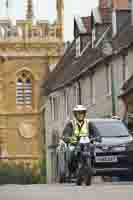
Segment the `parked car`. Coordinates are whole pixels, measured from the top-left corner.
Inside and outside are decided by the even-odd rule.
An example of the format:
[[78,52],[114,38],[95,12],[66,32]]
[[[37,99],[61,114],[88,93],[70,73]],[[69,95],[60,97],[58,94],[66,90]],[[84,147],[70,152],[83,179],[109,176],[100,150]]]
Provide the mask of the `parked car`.
[[96,176],[126,176],[133,175],[133,137],[129,132],[127,128],[121,120],[113,119],[91,119],[90,122],[90,130],[92,135],[94,133],[100,136],[100,140],[96,142],[95,146],[95,150],[94,167],[96,172]]

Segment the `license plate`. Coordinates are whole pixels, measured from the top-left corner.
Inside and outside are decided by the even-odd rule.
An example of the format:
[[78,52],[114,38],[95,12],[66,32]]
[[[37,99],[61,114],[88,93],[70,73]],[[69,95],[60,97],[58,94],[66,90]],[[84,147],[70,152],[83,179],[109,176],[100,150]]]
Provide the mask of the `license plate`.
[[95,160],[96,162],[97,163],[106,162],[104,163],[109,162],[117,162],[118,160],[116,156],[98,156],[98,158],[97,156]]

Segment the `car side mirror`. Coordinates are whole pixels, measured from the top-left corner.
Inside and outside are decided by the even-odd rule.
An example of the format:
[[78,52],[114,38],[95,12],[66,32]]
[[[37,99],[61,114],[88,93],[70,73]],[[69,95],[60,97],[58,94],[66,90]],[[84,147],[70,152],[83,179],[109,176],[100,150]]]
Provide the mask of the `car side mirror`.
[[133,131],[130,132],[133,137]]

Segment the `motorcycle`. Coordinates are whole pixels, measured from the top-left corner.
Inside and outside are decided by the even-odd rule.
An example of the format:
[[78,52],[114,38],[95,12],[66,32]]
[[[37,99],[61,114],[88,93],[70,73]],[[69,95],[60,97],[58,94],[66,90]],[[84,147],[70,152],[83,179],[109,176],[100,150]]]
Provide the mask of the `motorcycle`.
[[90,139],[90,138],[86,136],[81,136],[78,143],[76,150],[77,149],[78,164],[76,176],[76,184],[78,185],[82,185],[82,183],[85,183],[85,185],[91,185],[92,180],[92,176],[94,175],[93,163],[94,149],[94,143],[95,139],[93,138]]
[[72,182],[76,180],[76,184],[80,186],[83,182],[87,185],[91,185],[91,182],[94,170],[93,169],[93,159],[95,143],[95,139],[93,138],[90,139],[90,138],[86,136],[83,136],[78,138],[78,141],[76,145],[67,144],[62,140],[61,140],[57,149],[58,165],[58,179],[60,183],[71,182]]

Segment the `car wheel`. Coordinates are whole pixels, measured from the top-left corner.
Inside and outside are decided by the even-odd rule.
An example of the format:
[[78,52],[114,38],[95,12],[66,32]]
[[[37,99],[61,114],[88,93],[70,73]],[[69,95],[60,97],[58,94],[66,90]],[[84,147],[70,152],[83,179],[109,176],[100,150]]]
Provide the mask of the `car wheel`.
[[65,175],[63,174],[61,174],[59,178],[59,183],[62,183],[60,184],[65,183]]
[[76,184],[77,186],[81,186],[82,184],[82,178],[81,177],[76,180]]

